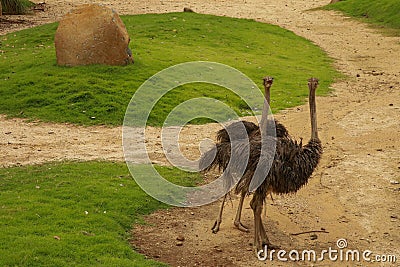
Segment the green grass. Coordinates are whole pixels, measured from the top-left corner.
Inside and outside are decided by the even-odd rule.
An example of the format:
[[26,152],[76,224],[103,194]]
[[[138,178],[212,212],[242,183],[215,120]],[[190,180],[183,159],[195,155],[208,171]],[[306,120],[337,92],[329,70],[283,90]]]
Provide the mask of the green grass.
[[[123,20],[131,37],[131,43],[135,64],[123,67],[100,66],[62,67],[56,65],[55,52],[53,41],[57,24],[50,24],[6,35],[0,38],[0,113],[10,116],[58,122],[68,122],[86,125],[102,124],[111,125],[122,125],[125,110],[134,92],[144,81],[163,69],[176,64],[191,61],[214,61],[234,67],[246,74],[261,87],[261,78],[267,75],[274,76],[276,81],[272,92],[272,106],[275,111],[303,103],[307,95],[306,79],[313,75],[321,79],[319,94],[327,94],[329,85],[339,74],[332,68],[332,60],[317,46],[287,30],[274,26],[247,20],[188,13],[172,13],[123,16]],[[150,115],[149,125],[161,125],[171,109],[183,101],[196,97],[205,96],[220,100],[232,107],[240,116],[249,115],[249,109],[240,98],[224,88],[207,84],[189,84],[175,89],[160,100]],[[204,119],[196,122],[203,123]]]
[[337,10],[341,11],[347,15],[355,17],[382,27],[391,28],[396,29],[396,32],[399,36],[400,32],[400,1],[396,0],[382,0],[378,1],[370,0],[345,0],[340,2],[326,6],[325,9]]
[[[132,224],[142,222],[142,216],[167,206],[155,200],[142,191],[131,177],[125,163],[96,162],[80,163],[46,164],[38,166],[20,167],[0,169],[0,266],[166,266],[152,260],[146,260],[144,256],[134,251],[128,241]],[[157,167],[159,172],[173,182],[182,185],[191,186],[200,181],[200,176],[196,174],[183,172],[173,168],[163,167]],[[57,235],[61,240],[54,239]]]
[[34,6],[34,3],[28,0],[1,0],[0,3],[2,6],[2,12],[3,14],[14,15],[31,13],[32,11],[29,9]]

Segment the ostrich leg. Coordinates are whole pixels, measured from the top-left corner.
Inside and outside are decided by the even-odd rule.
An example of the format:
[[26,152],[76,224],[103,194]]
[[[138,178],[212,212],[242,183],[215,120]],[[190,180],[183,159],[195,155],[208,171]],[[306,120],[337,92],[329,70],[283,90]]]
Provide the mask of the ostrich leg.
[[[243,205],[244,199],[246,195],[245,193],[242,193],[239,201],[238,208],[235,219],[234,224],[238,229],[244,232],[249,232],[248,227],[247,227],[241,223],[241,213]],[[219,230],[220,225],[222,221],[222,215],[225,202],[228,194],[226,194],[223,198],[222,202],[217,219],[216,219],[212,228],[211,229],[214,234],[218,232]]]
[[219,227],[222,221],[222,215],[224,206],[226,199],[226,198],[228,194],[225,194],[223,198],[222,202],[217,219],[216,220],[214,223],[213,227],[211,229],[214,234],[215,234],[219,231]]
[[236,215],[235,219],[234,224],[238,229],[244,232],[248,232],[249,231],[248,227],[247,227],[241,223],[241,215],[244,199],[246,195],[247,194],[242,192],[241,194],[241,198],[240,198]]
[[262,220],[261,216],[263,208],[263,200],[261,196],[256,193],[253,197],[250,204],[251,208],[253,209],[254,219],[255,230],[254,235],[254,245],[258,251],[262,249],[263,249],[263,245],[270,245],[270,243],[263,226]]

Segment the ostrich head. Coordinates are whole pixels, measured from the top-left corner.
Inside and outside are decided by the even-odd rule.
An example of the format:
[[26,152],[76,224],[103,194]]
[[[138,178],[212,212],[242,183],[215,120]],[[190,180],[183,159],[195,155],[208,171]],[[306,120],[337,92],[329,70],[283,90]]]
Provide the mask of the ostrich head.
[[270,103],[270,89],[272,85],[273,81],[273,77],[271,77],[267,76],[263,78],[263,82],[265,93],[265,99],[267,100],[268,106]]
[[311,94],[311,92],[315,93],[316,88],[318,87],[319,81],[317,78],[310,78],[308,81],[308,85],[310,92]]
[[310,108],[311,128],[312,128],[311,137],[313,139],[319,139],[318,137],[317,122],[316,109],[315,92],[317,88],[319,83],[317,78],[311,78],[308,80],[309,94],[309,104]]
[[272,85],[273,81],[273,77],[271,77],[267,76],[263,78],[263,84],[265,88],[270,88]]

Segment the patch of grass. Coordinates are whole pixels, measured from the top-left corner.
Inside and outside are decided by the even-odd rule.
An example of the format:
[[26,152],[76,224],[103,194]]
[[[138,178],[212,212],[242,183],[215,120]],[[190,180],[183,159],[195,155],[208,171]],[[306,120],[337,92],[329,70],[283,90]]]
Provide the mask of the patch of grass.
[[400,35],[400,2],[397,0],[382,0],[378,1],[370,0],[345,0],[340,2],[326,6],[325,9],[334,10],[339,10],[347,15],[355,17],[374,24],[380,26],[388,28],[392,28],[396,30],[397,35]]
[[[311,75],[320,78],[321,84],[318,93],[322,95],[328,92],[328,87],[339,74],[332,68],[332,60],[317,46],[287,30],[271,25],[256,22],[252,20],[238,19],[191,13],[171,13],[169,14],[152,14],[129,16],[121,16],[131,37],[131,43],[135,64],[123,67],[99,66],[63,67],[57,66],[53,41],[57,24],[50,24],[6,35],[0,39],[0,113],[15,117],[20,117],[58,122],[69,122],[86,125],[100,124],[113,125],[122,124],[126,107],[137,88],[146,80],[161,70],[176,64],[191,61],[213,61],[229,65],[243,72],[261,87],[261,78],[268,74],[276,79],[272,94],[273,111],[302,104],[308,93],[306,81]],[[250,110],[239,97],[226,89],[212,85],[199,83],[178,87],[164,96],[157,104],[150,116],[149,125],[160,126],[170,111],[181,102],[195,97],[204,96],[220,100],[232,107],[240,116],[249,115]],[[194,120],[196,124],[205,120]]]
[[[69,163],[0,169],[0,266],[166,266],[152,260],[146,260],[144,256],[134,251],[128,241],[132,224],[142,222],[142,215],[151,213],[156,210],[167,206],[153,199],[140,189],[131,177],[125,163],[95,162],[87,163]],[[156,167],[160,173],[174,183],[191,187],[201,180],[200,175],[181,171],[174,168]]]
[[13,15],[24,14],[29,13],[29,8],[33,7],[34,3],[28,0],[1,0],[0,3],[2,6],[2,13],[5,14]]

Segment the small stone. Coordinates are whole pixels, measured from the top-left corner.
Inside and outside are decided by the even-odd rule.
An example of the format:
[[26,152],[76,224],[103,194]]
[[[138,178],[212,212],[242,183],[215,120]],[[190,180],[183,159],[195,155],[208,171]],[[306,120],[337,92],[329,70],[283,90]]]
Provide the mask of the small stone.
[[390,103],[389,106],[393,106],[393,103]]
[[57,240],[61,240],[62,239],[58,236],[54,236],[53,238]]
[[400,184],[400,182],[393,180],[392,181],[391,179],[390,184],[395,185]]
[[177,236],[176,240],[180,241],[184,241],[185,239],[186,238],[182,235],[178,235],[180,236]]
[[391,215],[390,217],[393,219],[398,219],[398,216],[396,215]]
[[184,12],[194,13],[194,12],[191,8],[185,7],[184,10]]
[[312,234],[310,237],[311,240],[315,240],[319,238],[318,237],[316,234]]
[[360,77],[360,74],[357,74],[356,77]]
[[183,246],[183,242],[179,241],[180,242],[176,242],[176,246]]
[[345,223],[349,223],[347,222],[351,221],[344,216],[340,216],[342,217],[339,217],[339,222]]

